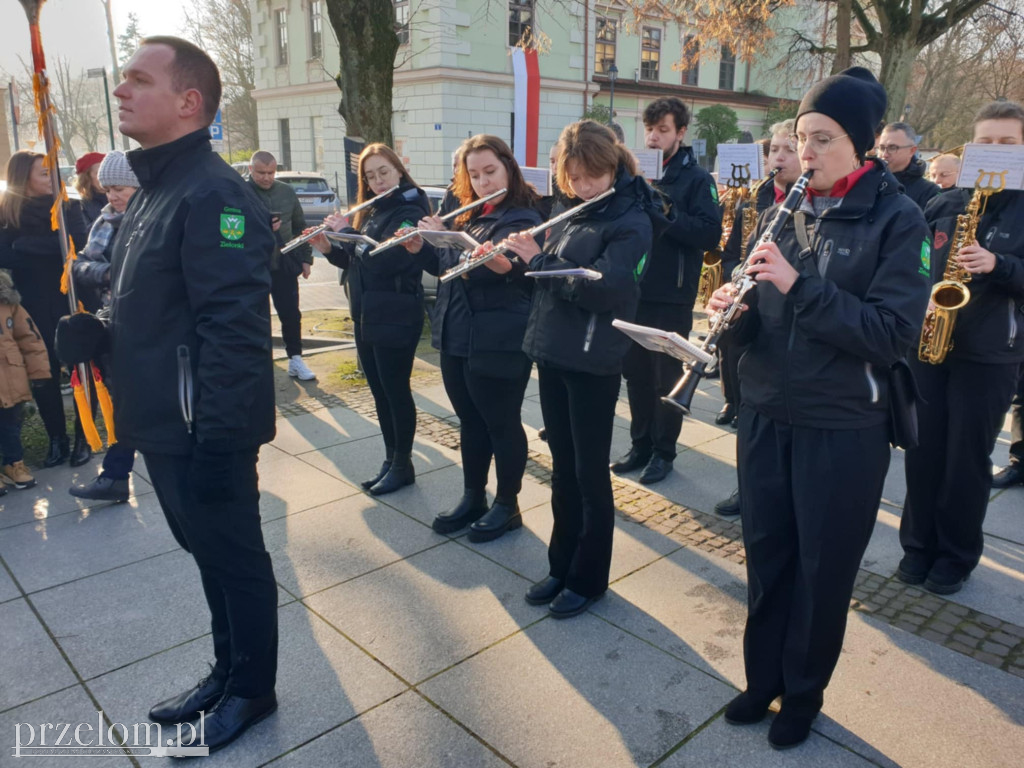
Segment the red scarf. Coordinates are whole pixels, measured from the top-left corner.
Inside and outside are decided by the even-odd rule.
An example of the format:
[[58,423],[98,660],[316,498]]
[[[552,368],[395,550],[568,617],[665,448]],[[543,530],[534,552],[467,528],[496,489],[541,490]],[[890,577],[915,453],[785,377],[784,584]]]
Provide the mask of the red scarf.
[[836,182],[828,193],[821,192],[810,188],[807,189],[808,197],[821,196],[836,198],[842,198],[852,189],[855,184],[873,168],[873,163],[866,162],[861,167]]
[[480,215],[483,216],[487,215],[491,213],[495,210],[497,206],[491,203],[486,203],[482,206]]

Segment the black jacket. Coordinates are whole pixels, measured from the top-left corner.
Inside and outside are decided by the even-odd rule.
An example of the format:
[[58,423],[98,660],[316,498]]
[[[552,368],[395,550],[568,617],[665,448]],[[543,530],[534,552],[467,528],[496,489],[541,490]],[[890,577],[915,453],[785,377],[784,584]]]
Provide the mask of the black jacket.
[[[422,281],[422,269],[417,258],[400,245],[371,256],[364,255],[371,249],[362,244],[346,243],[336,245],[327,256],[329,262],[345,270],[344,279],[348,287],[351,312],[357,337],[367,343],[397,348],[407,346],[419,338],[424,320]],[[380,243],[388,239],[401,227],[413,226],[430,212],[429,198],[417,187],[405,184],[400,190],[381,200],[368,210],[362,221],[361,233]]]
[[[60,287],[64,263],[58,232],[51,229],[52,195],[25,199],[19,228],[0,228],[0,268],[10,270],[15,286],[22,298],[22,304],[30,315],[49,349],[53,349],[56,326],[59,318],[69,313],[68,297],[60,292]],[[68,233],[77,249],[84,247],[88,236],[81,216],[73,205],[65,205],[64,212]]]
[[[146,453],[189,454],[197,440],[215,452],[250,449],[273,439],[276,427],[269,311],[269,261],[274,242],[264,206],[238,174],[211,150],[209,132],[204,128],[162,146],[126,153],[141,186],[131,200],[115,242],[111,275],[112,391],[118,438]],[[191,433],[188,422],[190,382],[194,388],[191,407],[194,414]]]
[[[631,339],[610,325],[613,319],[634,320],[639,299],[639,288],[652,246],[653,234],[651,214],[661,206],[646,181],[620,168],[614,183],[616,192],[611,198],[585,210],[549,230],[542,253],[531,260],[530,269],[534,271],[586,267],[602,272],[603,279],[592,281],[557,278],[539,278],[535,287],[523,349],[529,357],[540,365],[600,375],[621,374],[622,359],[632,343]],[[581,201],[573,199],[571,203],[577,206]]]
[[[500,276],[485,266],[477,268],[456,279],[438,285],[437,299],[431,312],[432,345],[445,353],[468,357],[470,367],[485,375],[510,377],[519,374],[528,361],[521,349],[530,310],[532,279],[523,276],[528,268],[515,258],[510,272]],[[541,215],[533,208],[515,208],[502,204],[492,211],[477,215],[464,230],[479,243],[498,243],[509,235],[537,226],[541,221]],[[420,254],[424,270],[438,276],[458,264],[462,254],[455,249],[435,249],[425,242]]]
[[[809,237],[820,277],[801,258],[792,219],[777,240],[780,250],[802,275],[785,296],[769,283],[758,284],[737,327],[737,341],[751,344],[739,362],[742,402],[774,420],[798,426],[825,429],[856,429],[884,424],[888,418],[888,368],[916,345],[928,300],[928,271],[925,265],[930,251],[930,236],[923,216],[910,199],[900,193],[895,179],[879,160],[836,206],[816,220],[809,204],[805,203],[809,223],[815,226]],[[779,206],[773,206],[760,217],[758,234],[773,217]]]
[[[1024,361],[1024,191],[1005,191],[991,196],[977,228],[977,241],[985,248],[996,254],[998,263],[991,273],[973,276],[967,286],[970,292],[969,303],[958,311],[953,333],[953,347],[948,357],[987,363],[1010,363]],[[958,214],[964,213],[972,191],[954,188],[937,197],[927,208],[926,217],[934,232],[935,248],[931,263],[932,282],[941,280],[945,268]]]
[[[731,280],[732,271],[740,264],[742,252],[742,230],[743,212],[750,205],[749,201],[737,206],[737,210],[729,236],[722,254],[723,276],[723,283]],[[775,204],[775,184],[770,182],[763,185],[758,191],[757,198],[754,202],[756,214],[760,216],[763,212]]]
[[716,248],[720,240],[722,215],[718,202],[717,188],[710,174],[698,165],[689,147],[681,146],[665,165],[662,179],[654,182],[654,186],[672,202],[675,213],[675,220],[656,235],[647,270],[640,285],[641,301],[678,304],[688,311],[692,310],[698,289],[704,251]]
[[919,158],[915,157],[903,171],[894,172],[894,176],[903,187],[904,194],[911,198],[919,208],[923,210],[931,199],[940,194],[942,190],[938,185],[926,178],[927,164]]

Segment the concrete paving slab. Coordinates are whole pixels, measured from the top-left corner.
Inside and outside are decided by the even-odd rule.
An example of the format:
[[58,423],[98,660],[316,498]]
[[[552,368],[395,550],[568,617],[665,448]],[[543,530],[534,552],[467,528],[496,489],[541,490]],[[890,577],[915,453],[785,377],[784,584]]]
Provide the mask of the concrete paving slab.
[[[276,692],[280,703],[277,713],[251,729],[239,742],[201,761],[203,765],[232,767],[261,765],[405,690],[405,686],[364,653],[300,604],[296,603],[279,610],[280,650]],[[202,640],[174,648],[91,681],[89,685],[107,713],[121,721],[142,722],[147,719],[149,708],[156,702],[190,687],[208,671],[206,663],[212,659],[212,649]]]
[[330,766],[337,768],[500,768],[508,765],[443,713],[413,692],[408,692],[364,714],[276,761],[273,766],[303,768],[311,766]]
[[296,455],[314,450],[345,443],[380,433],[378,424],[344,407],[327,408],[278,421],[276,438],[270,445],[292,455]]
[[260,512],[264,522],[325,504],[337,500],[350,497],[360,493],[359,488],[302,459],[285,455],[266,462],[261,461],[259,466]]
[[905,455],[902,449],[891,449],[891,456],[889,468],[885,480],[882,498],[885,502],[901,509],[905,502],[906,492],[905,469]]
[[842,768],[870,768],[876,765],[847,748],[813,732],[807,741],[797,749],[782,751],[771,749],[767,738],[771,717],[758,724],[739,727],[727,724],[723,717],[719,717],[660,765],[664,768],[705,768],[709,766],[727,766],[731,768]]
[[[376,475],[384,458],[385,452],[383,442],[379,436],[364,439],[303,454],[299,458],[314,467],[357,488],[361,482]],[[412,459],[418,478],[435,470],[455,464],[458,459],[458,452],[418,439],[414,444]],[[406,493],[410,489],[404,489],[395,493]],[[388,494],[391,498],[397,494]]]
[[1015,487],[995,490],[987,508],[983,529],[987,533],[1020,544],[1024,545],[1024,485]]
[[[982,559],[961,591],[945,598],[978,611],[992,615],[1024,627],[1024,576],[1021,565],[1024,561],[1024,545],[986,535]],[[894,574],[903,554],[898,538],[899,518],[893,513],[883,508],[880,513],[861,567],[888,578]]]
[[22,594],[4,567],[0,566],[0,604],[20,597]]
[[[79,732],[82,744],[97,744],[98,717],[95,705],[81,685],[49,695],[17,708],[0,713],[0,733],[4,734],[4,765],[16,764],[14,754],[17,724],[35,725],[34,739],[37,746],[40,740],[39,729],[40,724],[72,724],[61,740],[61,744],[74,743],[75,728],[81,723],[91,726],[92,732],[83,727]],[[86,765],[90,768],[126,768],[133,765],[132,761],[122,752],[118,754],[79,756],[41,756],[37,753],[31,756],[29,765],[35,768],[66,768],[73,765]],[[47,731],[47,745],[53,745],[55,738],[61,737],[62,725],[55,729]],[[29,731],[22,725],[23,744],[29,741]]]
[[535,399],[524,399],[521,409],[521,419],[527,434],[528,439],[534,439],[538,431],[545,426],[539,400]]
[[419,686],[421,691],[521,768],[615,766],[649,766],[713,716],[735,693],[727,686],[594,616],[587,615],[564,621],[546,619]]
[[[460,539],[461,543],[528,579],[531,583],[543,579],[549,572],[547,549],[553,526],[553,519],[550,502],[524,513],[524,528],[492,542],[474,543],[465,538]],[[616,519],[613,537],[613,551],[610,578],[613,582],[682,546],[662,534],[622,519]]]
[[[682,506],[711,514],[716,503],[726,497],[737,487],[737,481],[734,456],[732,462],[725,458],[705,454],[699,449],[685,451],[678,455],[674,463],[672,471],[667,478],[649,489]],[[635,482],[639,472],[623,476],[623,479]]]
[[[0,529],[35,521],[50,519],[68,513],[110,506],[109,502],[92,502],[71,496],[68,491],[72,486],[88,483],[98,474],[99,467],[91,464],[74,469],[65,465],[35,472],[36,486],[29,489],[11,491],[0,499]],[[133,474],[130,484],[132,496],[136,497],[152,493],[152,485]]]
[[265,544],[272,557],[276,580],[290,592],[301,597],[309,595],[438,544],[443,539],[424,526],[388,507],[379,504],[371,497],[360,494],[353,497],[269,522],[263,526]]
[[442,418],[446,418],[454,415],[454,410],[442,382],[432,385],[416,388],[413,396],[418,410]]
[[[735,444],[736,430],[727,426],[721,426],[714,424],[713,417],[707,417],[702,414],[698,414],[699,418],[689,417],[685,418],[678,443],[678,450],[680,451],[692,448],[703,447],[711,441],[715,441],[724,438],[729,438]],[[735,459],[735,446],[730,455]]]
[[[179,550],[37,593],[31,599],[79,673],[86,679],[138,660],[176,644],[197,638],[209,632],[209,614],[203,603],[198,570],[189,553]],[[212,648],[212,641],[208,638],[204,641]],[[189,596],[184,604],[180,596]]]
[[422,680],[476,653],[542,615],[539,610],[526,604],[522,597],[530,583],[452,541],[318,594],[304,602],[376,658],[410,682]]
[[108,505],[76,514],[67,514],[22,525],[5,530],[0,540],[0,553],[24,590],[30,593],[180,548],[169,530],[155,493],[150,493],[124,504]]
[[[0,680],[4,681],[0,688],[0,711],[13,707],[77,683],[76,678],[24,598],[0,604],[0,647],[3,651],[0,655]],[[5,731],[5,738],[11,735]]]

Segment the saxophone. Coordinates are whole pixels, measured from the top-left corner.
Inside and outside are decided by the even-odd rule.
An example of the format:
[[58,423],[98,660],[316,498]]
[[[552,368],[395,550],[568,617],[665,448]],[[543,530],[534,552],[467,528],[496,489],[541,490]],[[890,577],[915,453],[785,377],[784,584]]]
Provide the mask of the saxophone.
[[764,185],[774,180],[781,170],[779,167],[771,170],[769,174],[755,184],[750,192],[750,202],[743,208],[742,215],[741,246],[740,257],[741,263],[746,260],[749,240],[756,228],[758,214],[757,209],[757,201],[760,191]]
[[721,201],[723,208],[722,233],[718,246],[715,250],[706,251],[703,256],[703,265],[700,277],[696,301],[698,306],[704,306],[713,294],[723,283],[722,254],[727,243],[735,220],[737,206],[746,200],[749,193],[749,185],[750,176],[749,165],[733,165],[731,175],[726,181],[727,191],[723,193]]
[[[975,241],[978,224],[989,197],[1004,189],[1006,172],[998,173],[988,173],[981,171],[965,213],[958,216],[942,280],[933,286],[929,306],[923,322],[918,355],[920,361],[932,364],[941,364],[953,346],[952,336],[958,311],[970,301],[970,291],[966,285],[971,279],[971,274],[958,262],[961,249]],[[991,184],[983,186],[980,181],[987,175]],[[996,176],[1000,182],[995,183]]]

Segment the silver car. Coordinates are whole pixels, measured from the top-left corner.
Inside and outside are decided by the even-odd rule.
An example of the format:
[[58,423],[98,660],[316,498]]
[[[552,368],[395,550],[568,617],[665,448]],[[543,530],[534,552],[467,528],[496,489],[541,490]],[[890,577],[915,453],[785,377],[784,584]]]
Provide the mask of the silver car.
[[316,226],[322,223],[323,219],[335,211],[339,206],[339,199],[323,175],[318,173],[290,171],[280,171],[275,176],[276,180],[290,185],[296,193],[303,210],[307,226]]

